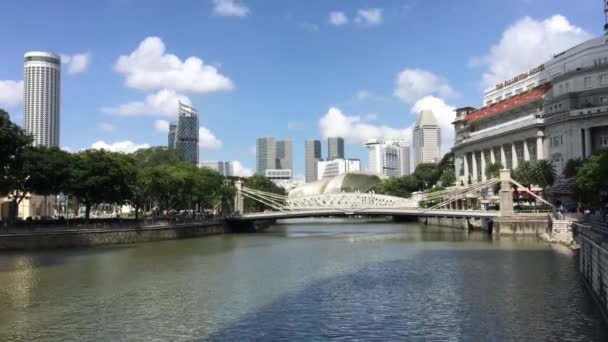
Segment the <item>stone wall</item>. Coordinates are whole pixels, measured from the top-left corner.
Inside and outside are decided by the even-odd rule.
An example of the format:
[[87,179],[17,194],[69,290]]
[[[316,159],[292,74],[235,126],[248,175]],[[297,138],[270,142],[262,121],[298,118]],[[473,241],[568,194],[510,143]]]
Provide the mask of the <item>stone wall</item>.
[[579,255],[579,269],[584,281],[599,307],[605,320],[608,322],[608,302],[607,298],[608,286],[608,238],[604,235],[599,234],[583,227],[579,225],[579,242],[580,246]]
[[158,241],[197,237],[215,234],[221,234],[226,231],[224,223],[216,223],[194,223],[189,225],[152,227],[127,229],[74,231],[40,233],[12,234],[0,235],[0,250],[18,250],[41,249],[83,247]]
[[549,214],[524,214],[520,213],[512,216],[505,216],[497,217],[494,221],[493,230],[493,234],[500,235],[538,235],[547,231],[550,224]]

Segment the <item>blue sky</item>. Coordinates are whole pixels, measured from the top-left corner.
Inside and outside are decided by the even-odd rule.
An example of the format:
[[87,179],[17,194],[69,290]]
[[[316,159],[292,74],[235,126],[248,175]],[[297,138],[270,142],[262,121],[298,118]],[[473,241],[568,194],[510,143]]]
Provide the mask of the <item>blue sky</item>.
[[73,151],[94,146],[127,151],[140,145],[166,145],[166,123],[172,120],[173,104],[180,98],[190,102],[201,112],[201,160],[239,160],[243,172],[256,166],[252,149],[256,136],[267,135],[294,140],[295,174],[303,174],[304,140],[338,134],[347,137],[346,156],[367,160],[362,142],[368,138],[409,139],[416,111],[425,108],[433,109],[443,128],[443,151],[448,151],[454,133],[450,132],[451,109],[463,105],[480,106],[484,87],[541,63],[567,47],[600,34],[603,21],[601,0],[462,0],[458,1],[442,0],[324,0],[142,0],[56,1],[8,0],[0,3],[4,29],[0,33],[3,48],[0,60],[0,107],[6,108],[17,123],[22,123],[21,86],[23,75],[22,53],[31,50],[50,50],[64,55],[61,106],[61,145]]

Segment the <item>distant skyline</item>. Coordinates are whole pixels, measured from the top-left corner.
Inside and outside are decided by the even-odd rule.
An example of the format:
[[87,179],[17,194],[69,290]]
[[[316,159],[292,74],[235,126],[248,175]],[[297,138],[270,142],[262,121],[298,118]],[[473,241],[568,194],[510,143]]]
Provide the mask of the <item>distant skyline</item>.
[[[0,108],[6,109],[17,123],[23,126],[23,54],[28,51],[53,51],[62,57],[61,104],[61,147],[73,151],[94,147],[129,152],[143,146],[166,145],[169,123],[176,120],[178,99],[200,110],[199,146],[201,160],[232,160],[235,174],[249,174],[255,170],[255,142],[258,135],[293,140],[294,177],[304,179],[304,144],[307,139],[326,141],[329,136],[345,137],[345,157],[367,160],[363,142],[369,139],[404,139],[411,142],[413,125],[421,109],[433,109],[442,132],[442,154],[453,145],[452,109],[464,105],[481,106],[483,89],[548,60],[552,55],[592,37],[602,35],[603,17],[601,0],[515,0],[511,2],[482,0],[433,2],[418,0],[339,1],[307,2],[291,0],[270,3],[262,0],[151,0],[144,2],[119,0],[42,2],[33,0],[1,2],[5,30],[0,31],[3,50],[0,72]],[[44,21],[45,25],[24,25],[24,18],[33,23]]]

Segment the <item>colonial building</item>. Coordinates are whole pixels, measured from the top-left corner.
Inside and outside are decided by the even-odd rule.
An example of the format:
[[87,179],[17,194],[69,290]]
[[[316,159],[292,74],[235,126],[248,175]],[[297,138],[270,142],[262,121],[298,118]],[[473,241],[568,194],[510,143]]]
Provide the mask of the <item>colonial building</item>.
[[592,39],[554,56],[550,61],[501,83],[486,91],[484,98],[485,107],[478,109],[467,107],[457,109],[454,124],[456,133],[454,149],[456,177],[466,183],[486,180],[485,168],[488,163],[498,162],[510,169],[515,169],[524,161],[546,159],[552,161],[559,176],[567,160],[587,157],[594,151],[608,146],[608,38],[604,36]]

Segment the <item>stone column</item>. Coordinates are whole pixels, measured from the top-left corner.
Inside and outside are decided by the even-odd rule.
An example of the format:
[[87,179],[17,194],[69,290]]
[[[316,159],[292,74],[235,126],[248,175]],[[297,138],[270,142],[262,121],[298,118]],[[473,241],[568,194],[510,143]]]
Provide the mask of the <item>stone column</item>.
[[467,185],[469,177],[469,172],[468,157],[468,153],[465,153],[464,156],[464,184]]
[[244,212],[244,206],[243,202],[242,189],[243,184],[240,180],[235,182],[236,193],[235,194],[235,214],[243,214]]
[[584,157],[586,158],[590,156],[592,151],[592,144],[591,129],[589,128],[585,128],[585,143],[584,141],[585,147],[585,155]]
[[494,147],[490,147],[490,159],[492,164],[494,164],[496,161],[496,159],[494,151]]
[[476,158],[476,153],[478,153],[474,151],[472,154],[472,167],[473,171],[472,182],[474,183],[478,181],[478,172]]
[[538,131],[537,133],[536,144],[536,148],[537,160],[540,160],[545,159],[544,156],[544,142],[543,144],[544,132],[542,131]]
[[501,145],[500,148],[500,155],[502,167],[505,168],[507,167],[506,155],[504,149],[504,145]]
[[484,150],[482,150],[481,153],[481,179],[482,181],[486,181],[486,177],[485,173],[486,163]]
[[500,172],[501,189],[500,190],[500,216],[512,215],[514,214],[513,207],[513,198],[512,189],[509,183],[510,177],[510,171],[504,167]]
[[518,161],[515,142],[514,141],[511,145],[511,149],[512,169],[513,170],[517,169],[518,165]]
[[524,161],[530,161],[530,155],[528,145],[528,140],[524,140],[523,143],[523,147]]

